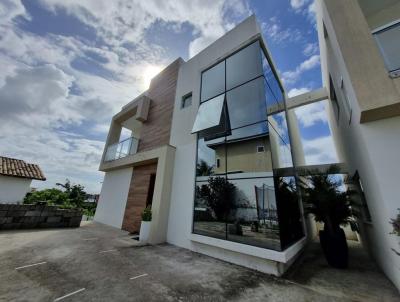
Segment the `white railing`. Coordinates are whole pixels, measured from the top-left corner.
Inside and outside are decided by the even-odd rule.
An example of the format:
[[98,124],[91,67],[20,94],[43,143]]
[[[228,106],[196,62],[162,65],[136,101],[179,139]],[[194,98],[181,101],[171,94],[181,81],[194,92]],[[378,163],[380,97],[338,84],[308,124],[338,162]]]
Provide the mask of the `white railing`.
[[113,144],[108,146],[107,149],[104,161],[111,161],[126,157],[126,156],[134,154],[137,152],[138,144],[139,140],[138,139],[134,137],[130,137],[130,138],[124,140],[118,143]]

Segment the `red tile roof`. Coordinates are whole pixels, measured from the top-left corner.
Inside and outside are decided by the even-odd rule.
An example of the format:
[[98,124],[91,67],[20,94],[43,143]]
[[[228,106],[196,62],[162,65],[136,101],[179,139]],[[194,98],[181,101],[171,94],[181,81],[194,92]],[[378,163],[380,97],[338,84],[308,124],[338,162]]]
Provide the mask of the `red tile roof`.
[[42,180],[46,180],[45,176],[38,165],[34,164],[27,163],[22,160],[16,159],[0,156],[0,175],[18,177],[31,179]]

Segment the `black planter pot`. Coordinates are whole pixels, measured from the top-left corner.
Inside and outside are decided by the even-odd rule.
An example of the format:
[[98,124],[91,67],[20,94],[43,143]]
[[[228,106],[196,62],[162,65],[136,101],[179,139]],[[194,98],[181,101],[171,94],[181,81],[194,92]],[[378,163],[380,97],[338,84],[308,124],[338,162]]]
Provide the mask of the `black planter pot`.
[[329,233],[325,230],[319,232],[320,243],[324,253],[326,259],[329,265],[336,268],[343,269],[348,267],[348,247],[345,235],[343,229],[339,228],[339,230],[333,234]]

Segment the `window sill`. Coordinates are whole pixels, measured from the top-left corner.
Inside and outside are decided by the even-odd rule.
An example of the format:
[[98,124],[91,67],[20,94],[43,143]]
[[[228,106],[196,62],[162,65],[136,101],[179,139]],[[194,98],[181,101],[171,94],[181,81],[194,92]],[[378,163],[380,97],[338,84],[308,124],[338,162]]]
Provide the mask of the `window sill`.
[[206,236],[195,234],[191,234],[190,239],[194,242],[212,246],[235,252],[247,255],[265,259],[284,263],[288,262],[302,250],[306,243],[306,237],[304,237],[285,250],[281,252],[262,248],[243,244],[238,243],[230,241],[218,239]]

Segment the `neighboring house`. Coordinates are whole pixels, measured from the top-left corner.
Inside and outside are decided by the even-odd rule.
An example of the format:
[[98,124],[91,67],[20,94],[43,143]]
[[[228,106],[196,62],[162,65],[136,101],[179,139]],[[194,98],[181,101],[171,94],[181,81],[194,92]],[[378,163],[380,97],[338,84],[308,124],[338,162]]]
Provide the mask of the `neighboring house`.
[[86,198],[85,202],[92,203],[96,203],[97,205],[100,195],[98,194],[86,194]]
[[331,102],[331,126],[341,159],[346,163],[349,175],[353,177],[362,196],[361,238],[382,269],[400,290],[400,257],[392,251],[399,248],[399,238],[390,234],[392,230],[389,220],[395,217],[400,204],[399,184],[400,126],[400,0],[318,0],[317,5],[317,16],[322,70],[324,86],[329,87]]
[[30,186],[33,179],[45,181],[46,179],[43,173],[38,165],[34,164],[27,163],[22,160],[16,159],[0,156],[0,203],[18,203],[22,202],[26,194],[26,193],[30,192]]

